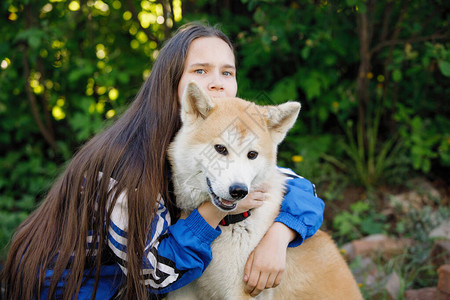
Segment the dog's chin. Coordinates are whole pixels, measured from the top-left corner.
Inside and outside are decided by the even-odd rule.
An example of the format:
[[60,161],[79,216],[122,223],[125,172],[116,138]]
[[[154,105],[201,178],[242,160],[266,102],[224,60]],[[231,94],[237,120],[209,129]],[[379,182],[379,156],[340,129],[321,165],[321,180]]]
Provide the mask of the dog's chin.
[[209,191],[209,195],[214,206],[215,206],[220,210],[227,212],[235,210],[237,206],[237,202],[224,199],[216,195],[213,191],[209,178],[206,178]]
[[237,206],[237,203],[235,202],[230,201],[226,200],[223,199],[214,194],[210,194],[213,205],[217,207],[218,209],[223,211],[228,212],[235,210]]

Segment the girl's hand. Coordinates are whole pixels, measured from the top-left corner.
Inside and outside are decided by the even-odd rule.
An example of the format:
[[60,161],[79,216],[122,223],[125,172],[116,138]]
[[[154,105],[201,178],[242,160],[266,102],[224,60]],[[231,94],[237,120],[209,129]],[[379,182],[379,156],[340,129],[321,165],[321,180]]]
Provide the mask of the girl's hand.
[[266,190],[265,188],[261,188],[256,191],[249,193],[243,200],[239,201],[237,207],[234,211],[230,212],[230,214],[237,214],[245,212],[258,207],[262,206],[266,197]]
[[253,297],[255,297],[265,289],[275,287],[280,284],[286,263],[286,252],[288,244],[295,238],[296,234],[295,232],[282,223],[275,222],[270,228],[258,245],[250,255],[245,266],[244,273],[244,280],[247,284],[244,290]]
[[201,204],[198,208],[199,212],[209,225],[210,224],[214,229],[218,225],[221,220],[228,214],[237,214],[245,212],[262,205],[266,197],[266,192],[264,188],[257,191],[252,192],[247,195],[243,200],[239,201],[237,206],[235,210],[228,213],[220,210],[213,205],[211,201],[207,201]]
[[221,220],[227,215],[227,213],[220,210],[213,205],[211,201],[207,201],[203,203],[197,208],[199,213],[211,227],[216,228]]

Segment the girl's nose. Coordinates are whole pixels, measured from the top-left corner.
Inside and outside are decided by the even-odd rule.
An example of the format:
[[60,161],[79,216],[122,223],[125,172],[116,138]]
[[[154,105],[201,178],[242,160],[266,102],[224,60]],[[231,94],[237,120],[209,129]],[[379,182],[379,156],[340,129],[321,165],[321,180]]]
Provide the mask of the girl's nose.
[[224,87],[222,80],[221,81],[220,76],[213,76],[215,77],[211,78],[211,82],[209,83],[208,88],[211,91],[223,91]]

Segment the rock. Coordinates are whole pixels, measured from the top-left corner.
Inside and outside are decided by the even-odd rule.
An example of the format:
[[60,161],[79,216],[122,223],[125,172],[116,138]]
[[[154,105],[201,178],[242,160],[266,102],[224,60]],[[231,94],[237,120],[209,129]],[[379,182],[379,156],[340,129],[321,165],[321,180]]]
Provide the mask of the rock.
[[439,266],[438,273],[438,288],[439,292],[450,295],[450,264],[448,264],[440,267]]
[[396,272],[394,272],[383,278],[379,278],[377,282],[369,288],[371,296],[369,299],[381,299],[394,300],[399,299],[401,286],[400,278]]
[[404,295],[405,299],[406,300],[434,300],[438,299],[438,289],[435,287],[426,287],[428,288],[424,288],[415,290],[407,290]]
[[388,299],[392,299],[393,300],[398,299],[401,285],[400,279],[396,272],[393,272],[387,277],[385,286],[384,287],[387,292],[388,296]]
[[450,294],[443,293],[438,291],[438,295],[436,299],[437,300],[450,300]]
[[411,209],[420,210],[424,206],[435,206],[439,199],[441,199],[441,196],[439,192],[430,182],[423,178],[415,178],[409,182],[410,187],[411,185],[411,190],[409,191],[394,195],[391,195],[389,202],[389,207],[396,207],[401,209],[403,213],[408,213]]
[[441,196],[438,190],[426,179],[422,177],[418,177],[420,178],[415,178],[410,181],[410,183],[414,188],[416,190],[424,197],[427,202],[435,201],[440,200]]
[[391,195],[389,205],[395,208],[400,208],[402,212],[403,213],[407,213],[412,209],[418,210],[423,206],[422,199],[422,198],[417,191],[409,191],[399,194],[395,195]]
[[356,258],[355,249],[352,243],[353,242],[349,242],[349,243],[344,244],[340,249],[341,252],[347,260],[353,260]]
[[429,235],[430,238],[443,239],[450,241],[450,220],[444,222],[437,227],[432,230]]
[[350,242],[352,247],[347,246],[348,251],[353,256],[348,258],[352,259],[359,255],[364,256],[369,256],[373,254],[382,254],[385,259],[388,259],[392,257],[405,251],[406,247],[412,245],[412,240],[408,239],[391,238],[386,236],[382,234],[374,234],[376,235],[371,235],[362,239]]
[[359,265],[353,268],[353,273],[355,277],[355,279],[358,283],[362,283],[362,285],[369,286],[373,286],[377,284],[379,279],[384,275],[379,272],[377,266],[372,260],[372,259],[367,257],[361,259]]

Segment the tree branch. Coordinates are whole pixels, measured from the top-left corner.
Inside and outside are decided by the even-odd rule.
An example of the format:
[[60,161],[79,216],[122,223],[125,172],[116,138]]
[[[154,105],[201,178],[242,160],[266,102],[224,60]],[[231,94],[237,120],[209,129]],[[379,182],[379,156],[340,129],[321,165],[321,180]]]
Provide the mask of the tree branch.
[[44,114],[46,126],[51,136],[54,136],[54,133],[51,120],[50,114],[48,108],[47,110],[48,102],[48,93],[46,93],[45,82],[45,71],[44,66],[40,57],[38,57],[37,62],[37,68],[39,71],[41,75],[40,79],[40,83],[44,86],[44,91],[42,95],[43,95],[41,99],[42,106],[44,109]]
[[435,33],[434,35],[428,36],[415,37],[413,38],[402,40],[389,40],[383,41],[378,44],[373,48],[372,48],[370,52],[371,54],[372,55],[379,51],[383,48],[388,46],[392,46],[400,44],[413,43],[426,41],[431,40],[436,40],[441,39],[450,40],[450,36],[448,35],[444,35]]
[[31,108],[33,117],[40,131],[44,138],[47,142],[52,148],[56,153],[57,147],[55,139],[51,132],[44,126],[39,115],[38,108],[36,103],[36,99],[31,89],[29,82],[30,71],[27,52],[27,50],[25,47],[23,58],[24,74],[23,74],[25,81],[25,88]]
[[365,116],[366,108],[369,102],[368,81],[367,74],[370,69],[370,54],[369,49],[370,45],[370,41],[368,13],[364,12],[357,15],[357,24],[358,36],[360,44],[360,62],[358,71],[357,82],[358,111],[358,132],[360,132],[364,140],[363,142],[365,146],[367,144],[364,123],[365,125]]
[[[170,30],[167,24],[167,17],[169,13],[168,12],[166,3],[171,1],[160,0],[162,1],[157,1],[162,5],[163,9],[164,23],[163,22],[164,30],[164,37],[166,40],[168,39],[170,34]],[[170,7],[169,8],[170,10]]]
[[382,28],[380,37],[380,41],[384,42],[387,38],[390,20],[393,10],[393,2],[389,2],[387,3],[387,7],[385,10],[383,15],[384,15],[382,26]]
[[377,1],[368,1],[367,5],[368,13],[368,23],[367,27],[368,31],[368,34],[369,48],[373,39],[374,30],[374,26],[376,13],[375,2]]
[[[23,75],[25,80],[25,88],[31,108],[33,117],[40,131],[44,138],[47,142],[52,148],[56,153],[57,147],[56,141],[54,137],[53,130],[44,126],[40,117],[36,100],[35,96],[31,90],[30,83],[29,85],[30,70],[28,52],[28,46],[29,45],[25,44],[23,54],[23,63],[24,71]],[[32,18],[30,4],[25,5],[26,29],[29,29],[32,25]],[[46,107],[43,108],[46,109]]]
[[169,0],[168,3],[169,3],[170,13],[171,11],[170,15],[172,20],[172,28],[175,28],[176,27],[175,24],[174,10],[173,6],[173,2]]
[[360,44],[360,63],[359,67],[357,84],[358,96],[360,103],[368,103],[368,92],[366,87],[367,85],[367,73],[370,68],[370,60],[371,58],[369,48],[370,42],[369,38],[368,17],[367,13],[358,13],[358,33]]

